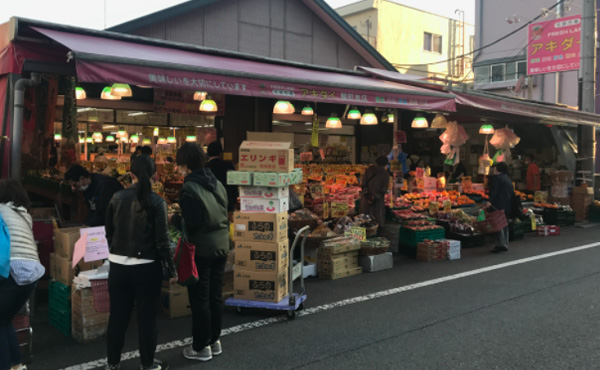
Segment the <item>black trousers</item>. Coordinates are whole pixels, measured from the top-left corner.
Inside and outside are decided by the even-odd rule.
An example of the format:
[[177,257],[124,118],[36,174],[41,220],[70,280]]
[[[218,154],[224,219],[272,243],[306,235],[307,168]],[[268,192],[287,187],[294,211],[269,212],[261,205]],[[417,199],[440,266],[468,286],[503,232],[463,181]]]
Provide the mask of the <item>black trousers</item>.
[[139,350],[140,354],[141,364],[146,367],[152,365],[157,344],[157,316],[159,309],[162,279],[162,269],[159,261],[153,263],[136,265],[122,265],[111,262],[109,275],[110,313],[107,334],[107,346],[108,364],[113,365],[119,364],[124,343],[126,332],[135,302],[137,310]]
[[25,304],[35,289],[37,282],[23,286],[17,285],[11,275],[6,279],[0,280],[0,370],[6,370],[13,366],[22,363],[20,348],[12,322],[15,316]]
[[195,284],[188,287],[189,298],[192,315],[193,350],[200,351],[205,347],[214,343],[219,339],[221,334],[223,303],[222,294],[224,269],[226,261],[226,257],[222,257],[213,259],[196,257],[195,259],[198,271],[199,281]]

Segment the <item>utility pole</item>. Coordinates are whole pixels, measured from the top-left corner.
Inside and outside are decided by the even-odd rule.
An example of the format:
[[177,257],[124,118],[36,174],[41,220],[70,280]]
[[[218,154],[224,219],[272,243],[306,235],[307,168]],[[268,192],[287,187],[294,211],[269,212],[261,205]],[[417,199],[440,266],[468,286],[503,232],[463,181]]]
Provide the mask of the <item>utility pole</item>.
[[[560,103],[560,99],[561,95],[560,91],[561,87],[561,73],[556,71],[555,76],[555,103],[558,104]],[[556,17],[557,19],[561,18],[564,14],[564,0],[557,0]]]
[[[596,63],[596,0],[583,0],[581,43],[581,66],[583,78],[582,79],[582,111],[595,113],[595,85]],[[581,171],[586,171],[591,175],[592,183],[587,185],[594,185],[595,171],[595,139],[596,131],[594,126],[580,126],[578,130],[578,141],[581,169]]]

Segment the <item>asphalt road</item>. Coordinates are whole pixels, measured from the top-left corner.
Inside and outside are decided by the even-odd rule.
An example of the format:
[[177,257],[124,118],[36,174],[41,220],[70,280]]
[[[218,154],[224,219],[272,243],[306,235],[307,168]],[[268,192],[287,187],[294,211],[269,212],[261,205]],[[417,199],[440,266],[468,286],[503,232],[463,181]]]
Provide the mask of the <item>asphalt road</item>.
[[[222,339],[224,354],[202,364],[183,359],[180,340],[190,336],[190,318],[160,320],[159,342],[175,348],[161,350],[156,357],[171,363],[171,369],[194,369],[201,366],[208,369],[500,369],[600,369],[600,325],[598,321],[600,306],[600,246],[539,259],[521,260],[597,242],[600,227],[584,228],[564,228],[561,237],[537,237],[529,234],[525,240],[512,243],[507,254],[490,254],[490,246],[463,250],[462,260],[424,263],[396,255],[394,269],[333,281],[307,279],[308,298],[305,312],[292,321],[265,311],[250,311],[241,316],[230,309],[226,310],[224,328],[233,328]],[[57,369],[101,359],[106,355],[104,343],[79,344],[63,337],[52,327],[42,323],[34,326],[34,361],[28,369]],[[132,323],[125,351],[135,350],[137,329]],[[122,369],[139,369],[138,358],[123,362]],[[488,271],[480,269],[512,261],[521,262]],[[388,290],[383,297],[375,298],[366,295]],[[455,275],[466,271],[472,274],[463,278]],[[409,287],[402,291],[388,291],[399,287]],[[93,368],[81,366],[72,369]]]

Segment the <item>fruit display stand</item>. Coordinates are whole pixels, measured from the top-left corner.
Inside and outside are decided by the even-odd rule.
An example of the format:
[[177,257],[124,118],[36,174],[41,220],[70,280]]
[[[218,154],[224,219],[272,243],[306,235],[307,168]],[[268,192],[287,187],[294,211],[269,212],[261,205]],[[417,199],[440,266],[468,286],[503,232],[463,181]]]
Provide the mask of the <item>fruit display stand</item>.
[[444,239],[446,235],[443,227],[434,224],[428,221],[414,221],[403,224],[400,230],[399,240],[400,252],[408,257],[415,258],[417,254],[417,244],[427,240],[431,240]]

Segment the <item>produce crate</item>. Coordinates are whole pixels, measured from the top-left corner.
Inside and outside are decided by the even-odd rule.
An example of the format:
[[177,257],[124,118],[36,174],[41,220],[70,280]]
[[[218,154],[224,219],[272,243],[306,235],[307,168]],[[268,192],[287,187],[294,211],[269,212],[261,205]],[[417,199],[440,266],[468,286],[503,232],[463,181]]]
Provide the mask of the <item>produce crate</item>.
[[591,205],[589,209],[589,221],[592,222],[600,223],[600,208],[599,206]]
[[[430,240],[445,239],[445,231],[443,228],[439,228],[430,230],[421,230],[417,231],[409,229],[402,227],[400,230],[400,245],[407,245],[411,247],[416,248],[417,244],[425,240]],[[416,249],[415,252],[416,255]]]
[[575,212],[571,210],[557,209],[545,209],[543,213],[543,217],[546,224],[561,226],[559,227],[571,226],[575,224]]
[[49,284],[49,309],[48,311],[49,323],[56,328],[63,334],[70,337],[71,335],[71,311],[70,288],[58,282],[54,281]]
[[509,221],[509,239],[510,241],[519,240],[523,239],[525,234],[527,230],[531,228],[531,226],[530,222],[520,222],[516,223],[511,221],[510,223]]
[[447,235],[447,239],[458,240],[461,242],[461,248],[470,248],[477,247],[485,245],[485,235],[481,234],[477,234],[469,235],[455,233],[449,232]]

